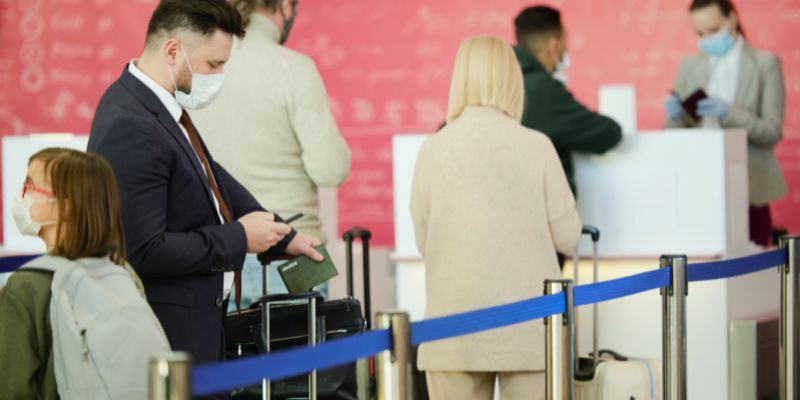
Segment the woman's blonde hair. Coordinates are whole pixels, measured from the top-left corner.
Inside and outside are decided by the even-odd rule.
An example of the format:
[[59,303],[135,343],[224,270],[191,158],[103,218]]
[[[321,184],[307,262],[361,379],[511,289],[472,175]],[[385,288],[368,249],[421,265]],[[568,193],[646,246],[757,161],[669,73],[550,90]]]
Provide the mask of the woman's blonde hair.
[[524,92],[522,70],[511,46],[499,38],[490,36],[478,36],[465,39],[458,50],[451,82],[447,119],[448,123],[453,121],[459,117],[467,106],[479,106],[492,107],[498,109],[517,121],[521,121],[524,103]]
[[107,256],[117,264],[123,265],[125,261],[125,248],[120,198],[114,173],[109,164],[99,156],[70,149],[50,148],[39,152],[30,158],[30,162],[37,160],[44,163],[45,174],[49,175],[54,198],[58,207],[59,217],[56,227],[56,239],[51,254],[74,260],[79,258]]

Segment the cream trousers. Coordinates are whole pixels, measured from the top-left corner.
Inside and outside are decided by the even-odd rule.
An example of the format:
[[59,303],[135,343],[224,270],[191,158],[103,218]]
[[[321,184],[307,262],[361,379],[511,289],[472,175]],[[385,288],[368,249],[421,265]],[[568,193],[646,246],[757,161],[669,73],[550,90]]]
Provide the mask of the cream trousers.
[[432,400],[474,399],[481,400],[492,400],[494,396],[495,379],[499,377],[499,385],[501,400],[543,400],[545,396],[545,372],[532,372],[528,371],[518,372],[462,372],[440,371],[427,371],[426,376],[429,395]]

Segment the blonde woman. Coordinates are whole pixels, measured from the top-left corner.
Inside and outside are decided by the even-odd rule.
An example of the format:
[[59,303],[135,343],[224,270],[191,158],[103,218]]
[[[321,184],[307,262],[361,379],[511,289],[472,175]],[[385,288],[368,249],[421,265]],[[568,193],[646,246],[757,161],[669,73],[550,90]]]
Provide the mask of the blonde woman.
[[[417,244],[426,262],[427,304],[426,317],[430,318],[508,303],[542,295],[544,279],[561,277],[555,251],[570,253],[579,239],[581,224],[570,189],[553,145],[544,134],[524,127],[520,124],[524,98],[522,72],[511,47],[496,37],[473,37],[465,40],[458,51],[450,89],[447,125],[423,144],[417,161],[412,190],[411,208]],[[503,400],[544,398],[544,332],[541,320],[485,332],[421,345],[418,367],[426,372],[429,391],[432,399],[491,399],[497,377]]]

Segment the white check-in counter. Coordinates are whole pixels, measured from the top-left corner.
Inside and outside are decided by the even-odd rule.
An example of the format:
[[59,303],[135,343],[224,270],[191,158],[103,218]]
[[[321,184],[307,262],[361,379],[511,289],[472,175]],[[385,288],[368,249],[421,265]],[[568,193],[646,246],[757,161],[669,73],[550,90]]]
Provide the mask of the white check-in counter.
[[[596,226],[601,230],[600,251],[600,280],[612,279],[656,269],[661,254],[687,254],[690,263],[743,256],[756,251],[748,241],[747,143],[745,131],[704,129],[643,132],[625,137],[618,147],[602,156],[575,155],[578,208],[584,223]],[[756,318],[776,313],[777,307],[777,272],[769,270],[733,279],[691,284],[687,308],[689,398],[729,399],[729,351],[728,328],[731,320]],[[394,260],[398,309],[409,310],[413,321],[424,318],[425,294],[424,263],[416,248],[409,206],[411,181],[418,150],[427,135],[398,135],[393,139],[395,211],[395,247]],[[661,360],[661,299],[657,290],[600,304],[599,346],[632,356]],[[579,352],[584,355],[591,349],[591,307],[580,307],[579,312]],[[579,284],[590,283],[591,261],[583,258]],[[591,254],[591,244],[584,238],[579,248],[583,257]],[[564,275],[572,277],[571,262]]]

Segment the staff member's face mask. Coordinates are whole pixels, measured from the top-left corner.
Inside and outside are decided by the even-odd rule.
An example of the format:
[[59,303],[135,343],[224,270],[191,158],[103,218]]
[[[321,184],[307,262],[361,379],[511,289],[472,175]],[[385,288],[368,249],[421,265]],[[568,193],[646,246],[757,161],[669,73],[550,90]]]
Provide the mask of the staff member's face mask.
[[725,55],[735,44],[736,38],[732,35],[727,27],[723,27],[716,33],[707,37],[699,39],[699,46],[701,50],[709,56],[718,57]]
[[693,10],[691,13],[691,20],[694,28],[698,36],[698,44],[701,51],[709,56],[718,57],[723,56],[731,50],[736,42],[738,35],[738,19],[735,11],[730,11],[729,15],[725,15],[720,7],[716,4],[712,4],[707,6]]

